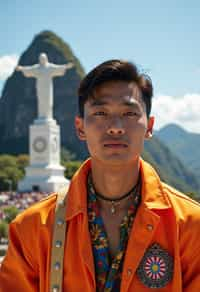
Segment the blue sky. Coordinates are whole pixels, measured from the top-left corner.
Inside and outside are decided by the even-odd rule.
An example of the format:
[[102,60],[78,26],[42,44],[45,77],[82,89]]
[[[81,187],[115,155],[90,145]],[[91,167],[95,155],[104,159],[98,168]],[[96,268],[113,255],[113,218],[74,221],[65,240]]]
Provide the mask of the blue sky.
[[[1,66],[1,60],[11,58],[17,60],[30,43],[35,35],[46,29],[54,31],[69,44],[87,72],[102,61],[112,58],[121,58],[133,61],[151,76],[154,85],[155,99],[155,111],[158,115],[158,127],[168,122],[162,115],[166,115],[165,108],[169,110],[168,118],[169,122],[176,122],[188,129],[200,133],[200,118],[198,114],[200,110],[200,2],[192,0],[144,1],[127,0],[121,1],[106,0],[96,1],[87,0],[81,1],[62,0],[58,1],[20,0],[1,1],[0,8],[0,38],[1,42],[0,51],[0,87],[1,89],[9,73],[2,74],[5,67]],[[181,112],[171,111],[168,107],[177,108],[177,102],[182,105]],[[162,104],[162,110],[159,109]]]

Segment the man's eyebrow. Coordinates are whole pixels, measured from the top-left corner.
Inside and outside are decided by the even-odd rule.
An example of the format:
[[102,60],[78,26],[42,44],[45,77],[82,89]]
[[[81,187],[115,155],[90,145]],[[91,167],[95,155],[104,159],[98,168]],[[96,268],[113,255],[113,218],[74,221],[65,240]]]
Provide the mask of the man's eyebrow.
[[[110,103],[102,99],[94,99],[96,100],[91,100],[90,103],[91,106],[102,106],[107,105]],[[132,107],[139,107],[139,103],[137,101],[133,100],[126,100],[128,101],[124,101],[120,104],[122,105]]]
[[92,100],[90,103],[91,106],[101,106],[106,105],[109,103],[103,100],[94,99],[96,100]]
[[137,107],[139,107],[139,103],[137,101],[133,100],[129,101],[128,99],[126,102],[125,100],[122,104],[126,106]]

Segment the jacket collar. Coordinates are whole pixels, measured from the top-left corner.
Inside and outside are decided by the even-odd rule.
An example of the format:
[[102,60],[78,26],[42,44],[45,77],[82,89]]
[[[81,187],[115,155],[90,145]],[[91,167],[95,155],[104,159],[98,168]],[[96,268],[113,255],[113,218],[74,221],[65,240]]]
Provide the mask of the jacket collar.
[[[146,162],[140,158],[140,167],[142,178],[142,203],[146,208],[151,209],[167,209],[171,207],[170,203],[168,199],[163,190],[162,184],[158,175],[151,165]],[[80,213],[84,213],[87,214],[87,178],[88,172],[91,168],[91,158],[85,161],[72,178],[68,192],[67,198],[67,202],[66,219],[69,220]]]
[[142,201],[147,208],[152,209],[166,209],[171,208],[171,205],[165,192],[164,192],[162,183],[158,175],[154,169],[151,165],[140,158],[140,167],[142,178]]

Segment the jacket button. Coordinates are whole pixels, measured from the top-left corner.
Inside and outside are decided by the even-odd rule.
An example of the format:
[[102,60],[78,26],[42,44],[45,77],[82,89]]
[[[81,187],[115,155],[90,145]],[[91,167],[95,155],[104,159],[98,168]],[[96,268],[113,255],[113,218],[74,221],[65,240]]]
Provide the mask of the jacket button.
[[59,292],[59,286],[58,285],[54,285],[52,289],[52,292]]
[[128,268],[130,269],[127,269],[127,275],[129,278],[132,274],[132,269]]
[[147,224],[147,229],[150,231],[154,230],[153,229],[153,225],[151,224]]
[[60,263],[58,262],[57,261],[54,265],[54,269],[57,270],[61,269],[60,268]]
[[62,226],[64,224],[64,220],[59,218],[57,221],[57,225],[60,226]]
[[58,204],[60,207],[64,207],[65,206],[65,202],[62,200],[58,202]]
[[62,246],[62,241],[57,240],[55,244],[56,247],[59,248]]

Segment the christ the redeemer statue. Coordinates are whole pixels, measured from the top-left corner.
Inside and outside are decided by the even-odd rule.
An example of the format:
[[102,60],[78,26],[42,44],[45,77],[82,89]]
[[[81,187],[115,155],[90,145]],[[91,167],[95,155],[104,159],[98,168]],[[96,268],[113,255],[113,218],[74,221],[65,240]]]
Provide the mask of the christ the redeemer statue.
[[53,117],[53,78],[58,76],[62,76],[64,75],[66,70],[71,68],[74,66],[73,63],[63,64],[65,65],[59,65],[53,64],[48,62],[48,58],[46,54],[42,52],[39,56],[39,64],[36,64],[32,66],[17,66],[15,70],[20,71],[27,77],[32,77],[36,78],[36,84],[38,103],[38,118],[47,119],[52,119]]

